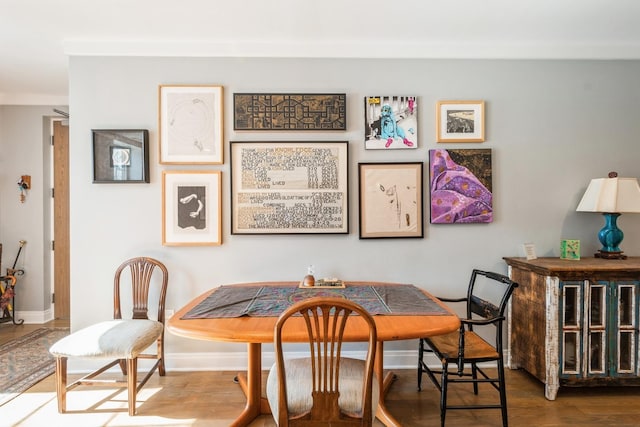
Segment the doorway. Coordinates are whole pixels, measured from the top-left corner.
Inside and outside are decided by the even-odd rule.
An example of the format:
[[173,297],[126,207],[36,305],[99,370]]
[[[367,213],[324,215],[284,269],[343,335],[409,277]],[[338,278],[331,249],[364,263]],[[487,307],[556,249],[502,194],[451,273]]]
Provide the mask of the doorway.
[[53,203],[53,240],[52,245],[53,267],[54,319],[70,319],[70,285],[69,281],[70,275],[69,220],[69,130],[68,121],[55,120],[53,124],[53,187],[52,191]]

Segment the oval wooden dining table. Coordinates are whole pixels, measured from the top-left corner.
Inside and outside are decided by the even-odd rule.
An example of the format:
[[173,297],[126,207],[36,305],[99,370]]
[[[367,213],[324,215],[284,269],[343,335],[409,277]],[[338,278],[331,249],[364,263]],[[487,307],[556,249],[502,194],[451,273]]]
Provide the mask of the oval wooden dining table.
[[[237,379],[247,398],[246,407],[231,425],[236,426],[247,426],[261,414],[269,414],[270,410],[267,400],[262,395],[262,363],[261,344],[266,343],[273,343],[275,324],[278,316],[264,317],[245,316],[230,318],[196,318],[182,319],[186,314],[219,288],[214,288],[195,298],[173,315],[167,322],[168,331],[176,335],[194,339],[226,342],[247,343],[248,349],[248,363],[246,375],[239,373]],[[380,396],[376,416],[385,426],[400,426],[399,422],[390,414],[384,403],[384,398],[395,377],[392,371],[384,375],[384,342],[415,339],[449,333],[458,329],[460,325],[459,317],[448,307],[426,291],[420,290],[429,298],[443,308],[444,312],[436,314],[406,315],[373,315],[377,329],[377,345],[375,363],[375,371],[379,382]],[[368,334],[363,321],[356,317],[345,333],[345,341],[361,342],[367,340]],[[308,340],[300,317],[299,327],[294,324],[283,332],[283,339],[287,342],[304,342]],[[224,286],[296,286],[298,282],[252,282]],[[392,286],[401,284],[382,282],[345,282],[345,286]]]

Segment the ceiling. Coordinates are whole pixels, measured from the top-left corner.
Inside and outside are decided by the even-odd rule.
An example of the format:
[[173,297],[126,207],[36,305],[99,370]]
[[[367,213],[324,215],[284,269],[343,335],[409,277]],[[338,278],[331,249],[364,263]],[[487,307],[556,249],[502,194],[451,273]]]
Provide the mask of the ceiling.
[[397,0],[393,1],[371,0],[108,0],[3,0],[0,15],[0,105],[19,104],[59,105],[68,103],[68,58],[75,55],[200,56],[426,58],[640,59],[640,0]]

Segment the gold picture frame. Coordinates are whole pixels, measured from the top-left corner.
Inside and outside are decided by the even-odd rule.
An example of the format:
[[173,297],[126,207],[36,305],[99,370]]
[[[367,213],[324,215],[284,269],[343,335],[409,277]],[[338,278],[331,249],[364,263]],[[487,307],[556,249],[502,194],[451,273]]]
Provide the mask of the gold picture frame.
[[210,171],[163,171],[162,190],[162,245],[167,246],[214,246],[222,244],[221,197],[221,184],[222,178],[221,171]]
[[485,142],[485,102],[481,100],[474,100],[472,101],[441,101],[437,102],[436,113],[436,139],[438,143],[457,142]]
[[223,87],[219,85],[159,85],[159,140],[160,164],[203,164],[216,165],[223,164],[223,142],[224,138],[223,117]]

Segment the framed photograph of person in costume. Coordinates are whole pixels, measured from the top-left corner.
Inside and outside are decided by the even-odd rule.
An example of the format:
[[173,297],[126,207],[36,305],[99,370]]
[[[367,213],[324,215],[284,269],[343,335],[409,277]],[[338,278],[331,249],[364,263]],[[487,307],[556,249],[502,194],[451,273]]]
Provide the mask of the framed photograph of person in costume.
[[417,115],[418,105],[416,96],[366,96],[364,100],[365,122],[365,149],[417,149],[418,135],[418,128]]
[[436,109],[436,128],[437,132],[436,139],[438,143],[455,142],[481,142],[485,141],[485,106],[484,101],[438,101]]
[[162,234],[162,245],[167,246],[213,246],[222,244],[221,229],[221,171],[163,171],[162,198],[163,207],[162,218],[163,227]]

